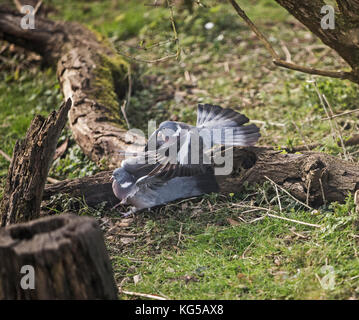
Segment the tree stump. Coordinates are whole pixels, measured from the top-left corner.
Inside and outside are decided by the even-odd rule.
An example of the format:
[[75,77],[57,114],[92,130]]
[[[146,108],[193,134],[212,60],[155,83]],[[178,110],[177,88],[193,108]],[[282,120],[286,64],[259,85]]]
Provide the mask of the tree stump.
[[46,180],[60,134],[67,121],[67,115],[71,107],[72,102],[70,98],[64,103],[63,103],[58,112],[53,111],[46,120],[41,116],[36,116],[33,120],[28,130],[24,140],[17,141],[15,146],[11,163],[9,169],[3,198],[0,206],[1,218],[1,226],[5,226],[14,223],[28,221],[39,217],[41,201]]
[[[48,217],[27,223],[18,224],[0,229],[0,299],[117,299],[117,291],[108,255],[105,247],[102,233],[95,219],[65,214],[58,216]],[[31,271],[32,266],[34,271],[32,279]]]

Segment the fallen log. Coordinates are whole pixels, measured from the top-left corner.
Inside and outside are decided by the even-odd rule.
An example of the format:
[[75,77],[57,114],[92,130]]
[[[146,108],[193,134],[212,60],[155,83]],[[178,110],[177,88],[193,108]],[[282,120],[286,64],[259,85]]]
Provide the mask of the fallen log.
[[95,218],[81,217],[63,214],[62,215],[43,218],[27,223],[23,223],[0,229],[0,300],[9,299],[117,299],[117,291],[110,262],[106,250],[102,233]]
[[72,98],[73,106],[69,113],[70,126],[76,141],[87,156],[95,162],[105,159],[110,167],[115,167],[119,165],[124,156],[117,151],[124,150],[136,152],[140,150],[136,144],[128,145],[125,127],[125,121],[121,116],[120,99],[127,91],[127,63],[120,58],[107,42],[98,35],[78,23],[68,22],[55,22],[36,15],[36,30],[26,30],[21,28],[21,19],[23,15],[8,8],[0,7],[0,38],[38,53],[43,56],[48,63],[57,64],[57,74],[65,99]]
[[71,99],[68,99],[66,103],[63,103],[58,112],[54,111],[46,119],[41,116],[36,116],[31,123],[26,135],[25,139],[17,141],[9,168],[3,197],[0,205],[1,221],[1,226],[5,226],[14,223],[28,221],[39,217],[41,201],[45,184],[50,166],[52,162],[58,140],[62,130],[67,122],[67,114],[71,107]]
[[[267,148],[255,147],[234,149],[234,169],[231,175],[218,177],[221,193],[226,194],[233,192],[242,192],[245,181],[251,184],[262,184],[270,179],[285,189],[298,199],[316,208],[326,202],[336,201],[343,202],[349,193],[353,193],[359,189],[359,165],[347,162],[332,156],[315,152],[307,152],[300,154],[283,154],[282,152]],[[47,185],[44,192],[44,200],[49,200],[51,196],[62,193],[75,197],[82,197],[90,207],[106,200],[112,207],[117,201],[112,192],[110,177],[113,171],[104,171],[94,176],[64,181],[57,184]]]

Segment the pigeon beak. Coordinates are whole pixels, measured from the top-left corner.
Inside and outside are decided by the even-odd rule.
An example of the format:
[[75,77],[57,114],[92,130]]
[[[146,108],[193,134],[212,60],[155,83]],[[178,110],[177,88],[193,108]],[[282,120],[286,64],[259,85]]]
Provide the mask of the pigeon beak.
[[111,183],[114,179],[114,176],[112,175],[110,179]]

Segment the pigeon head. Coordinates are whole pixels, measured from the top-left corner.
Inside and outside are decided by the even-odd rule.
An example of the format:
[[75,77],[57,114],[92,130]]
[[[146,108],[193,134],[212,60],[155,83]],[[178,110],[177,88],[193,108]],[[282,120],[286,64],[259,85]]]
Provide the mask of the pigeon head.
[[134,177],[123,168],[122,167],[115,170],[114,171],[112,177],[113,181],[112,186],[114,193],[117,198],[121,200],[125,199],[133,186],[136,182]]

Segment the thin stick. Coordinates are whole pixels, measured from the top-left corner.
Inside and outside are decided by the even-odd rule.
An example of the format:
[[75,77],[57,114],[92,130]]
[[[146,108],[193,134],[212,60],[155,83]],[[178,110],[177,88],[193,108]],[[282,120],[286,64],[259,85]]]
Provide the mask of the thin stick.
[[[319,228],[323,227],[321,225],[308,223],[302,221],[291,219],[284,217],[268,213],[271,212],[278,213],[275,211],[267,208],[261,207],[257,207],[249,205],[233,204],[233,206],[248,208],[257,208],[258,210],[262,210],[267,212],[266,216],[273,217],[271,218],[276,218],[304,225]],[[250,223],[255,221],[254,220],[250,222]]]
[[179,60],[180,58],[181,53],[181,49],[180,47],[178,35],[175,23],[174,16],[172,1],[171,0],[167,0],[167,4],[169,8],[170,12],[170,19],[172,27],[172,28],[174,35],[174,41],[175,41],[177,46],[176,59]]
[[292,123],[296,128],[301,137],[304,144],[308,151],[310,151],[310,149],[305,139],[304,135],[303,135],[301,130],[300,129],[294,121],[292,121]]
[[[347,161],[348,157],[344,142],[343,137],[336,121],[331,118],[334,115],[333,110],[330,104],[325,95],[320,92],[316,82],[314,79],[313,81],[309,81],[314,83],[314,86],[317,94],[320,100],[320,102],[323,107],[328,118],[329,118],[331,129],[333,133],[334,138],[336,137],[336,133],[338,133],[338,134],[341,144],[343,151],[344,156]],[[327,108],[327,106],[331,113],[330,115]]]
[[313,75],[317,75],[329,77],[334,78],[353,80],[354,76],[352,72],[336,71],[331,71],[321,70],[309,67],[300,66],[296,64],[288,62],[285,61],[280,59],[281,60],[274,60],[273,62],[275,65],[283,67],[289,69]]
[[267,213],[268,216],[271,217],[284,220],[300,224],[313,227],[320,228],[322,227],[320,225],[308,223],[292,219],[291,219],[284,217]]
[[18,0],[17,0],[13,0],[13,1],[15,5],[19,12],[20,11],[21,13],[22,5]]
[[33,12],[34,16],[40,8],[43,2],[42,0],[39,0],[34,9],[34,14]]
[[183,223],[180,224],[180,230],[179,232],[177,245],[178,247],[181,241],[182,233]]
[[130,123],[127,116],[126,110],[128,110],[130,103],[131,96],[132,92],[132,80],[131,71],[131,67],[132,66],[128,65],[128,84],[127,101],[125,99],[121,107],[121,111],[125,119],[128,129],[131,129]]
[[[13,0],[13,1],[15,5],[18,10],[19,11],[21,12],[23,6],[20,2],[19,0]],[[35,15],[41,6],[43,1],[41,0],[39,0],[34,9],[33,15]]]
[[245,254],[249,251],[250,247],[252,246],[255,241],[254,239],[247,247],[244,251],[241,257],[243,260],[245,258]]
[[[324,101],[323,96],[319,90],[319,89],[315,80],[312,80],[308,82],[314,83],[314,87],[317,94],[319,98],[321,104],[328,118],[329,117],[330,117],[329,113],[326,107],[326,105]],[[334,128],[333,123],[330,119],[330,124],[333,135],[335,138],[335,132]]]
[[275,184],[275,188],[277,196],[279,206],[280,210],[280,213],[282,213],[282,207],[279,195],[278,188]]
[[265,178],[278,187],[284,192],[296,201],[307,208],[311,210],[313,210],[313,208],[312,208],[308,205],[299,200],[292,195],[285,189],[277,184],[272,180],[269,177],[265,176]]
[[229,0],[230,4],[233,6],[237,13],[247,24],[250,28],[257,36],[263,43],[267,50],[271,55],[274,64],[288,69],[299,71],[309,74],[325,76],[333,78],[347,79],[351,80],[355,78],[353,72],[334,71],[330,71],[315,69],[313,68],[300,66],[294,63],[281,59],[265,36],[264,36],[241,8],[235,0]]
[[325,204],[327,203],[325,195],[323,186],[322,181],[322,180],[323,179],[319,178],[320,187],[321,191],[324,204]]
[[11,162],[11,157],[5,153],[5,152],[0,149],[0,155],[1,155],[9,162]]
[[246,14],[243,9],[239,6],[235,0],[229,0],[230,4],[233,6],[237,13],[247,24],[257,36],[263,43],[268,51],[271,55],[274,60],[280,60],[280,58],[270,43],[267,39],[255,25]]
[[286,58],[287,63],[288,62],[292,62],[292,60],[290,52],[287,47],[284,43],[285,42],[281,41],[283,53],[284,51]]
[[[344,141],[341,131],[338,125],[338,124],[335,119],[333,120],[331,120],[334,118],[331,118],[330,122],[331,121],[333,121],[335,125],[337,131],[339,136],[343,151],[345,159],[348,160],[347,152]],[[326,97],[324,93],[323,96],[323,97],[331,113],[331,117],[334,115],[333,110],[330,103],[329,102]]]
[[123,115],[127,125],[128,129],[130,129],[130,125],[129,121],[127,117],[126,110],[126,106],[127,102],[128,101],[124,100],[122,105],[121,107],[121,111]]
[[47,181],[52,184],[53,184],[61,182],[62,181],[49,177],[47,177]]
[[266,125],[266,124],[270,125],[275,126],[285,127],[286,125],[286,124],[275,122],[268,121],[256,120],[251,119],[251,121],[250,119],[251,123],[256,123]]
[[166,298],[158,295],[150,294],[140,293],[134,292],[123,290],[120,288],[119,287],[120,293],[128,295],[142,297],[157,300],[169,300]]
[[148,63],[158,63],[163,62],[172,58],[177,57],[177,54],[174,54],[168,55],[164,57],[152,60],[147,60],[133,57],[117,50],[117,52],[118,54],[135,61],[137,62]]
[[306,204],[309,205],[309,200],[311,185],[312,181],[311,183],[311,179],[310,178],[308,184],[307,189],[306,200]]
[[325,121],[323,120],[328,120],[333,119],[339,117],[340,117],[354,113],[359,112],[359,109],[354,110],[349,111],[339,114],[330,116],[330,117],[320,119],[322,120]]

